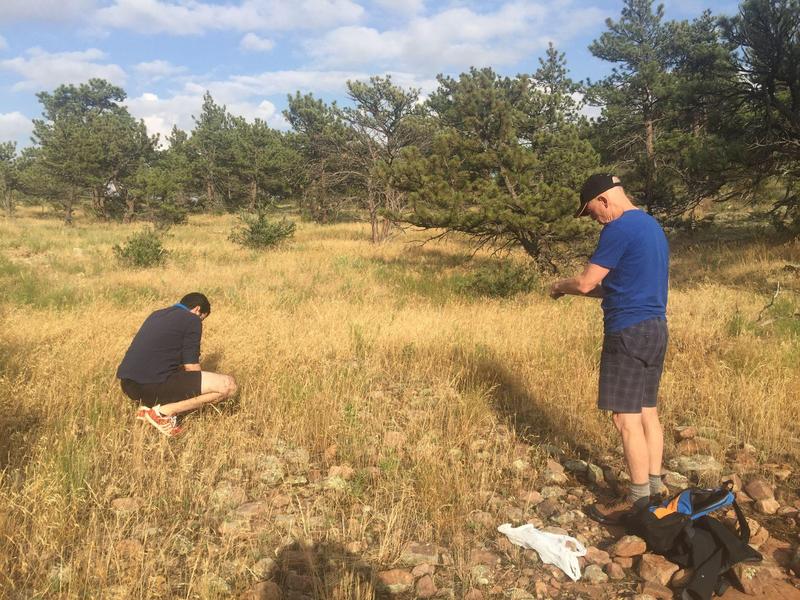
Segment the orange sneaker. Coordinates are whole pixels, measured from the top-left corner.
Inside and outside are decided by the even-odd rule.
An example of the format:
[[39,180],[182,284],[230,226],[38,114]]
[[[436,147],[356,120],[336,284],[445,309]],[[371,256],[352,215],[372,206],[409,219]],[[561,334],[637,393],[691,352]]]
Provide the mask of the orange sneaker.
[[166,416],[161,414],[159,410],[160,406],[155,406],[151,408],[147,407],[140,407],[137,412],[136,418],[145,421],[154,427],[162,434],[169,437],[174,437],[178,435],[182,432],[182,428],[177,423],[177,417],[173,416]]

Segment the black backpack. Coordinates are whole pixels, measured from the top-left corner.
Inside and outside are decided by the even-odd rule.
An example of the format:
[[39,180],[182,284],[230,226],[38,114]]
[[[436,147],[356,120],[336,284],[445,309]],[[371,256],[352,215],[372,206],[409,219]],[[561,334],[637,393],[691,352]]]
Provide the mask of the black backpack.
[[[661,503],[652,504],[630,515],[625,522],[628,533],[637,535],[645,540],[650,550],[685,568],[690,567],[696,571],[680,597],[685,600],[709,600],[714,594],[721,595],[730,584],[729,571],[738,562],[757,562],[762,560],[762,555],[749,546],[750,530],[743,512],[736,502],[732,482],[726,481],[718,488],[690,488],[683,490]],[[709,514],[730,506],[734,507],[739,527],[737,535]]]

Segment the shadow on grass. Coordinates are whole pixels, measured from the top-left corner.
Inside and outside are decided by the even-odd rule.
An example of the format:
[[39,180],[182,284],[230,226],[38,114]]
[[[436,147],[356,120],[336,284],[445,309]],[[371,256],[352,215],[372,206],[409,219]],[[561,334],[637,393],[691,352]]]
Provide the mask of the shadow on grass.
[[435,248],[419,245],[410,245],[398,256],[390,259],[382,258],[372,258],[373,262],[379,265],[391,266],[408,270],[418,270],[430,273],[439,273],[445,270],[460,267],[470,263],[474,265],[485,265],[491,263],[491,259],[484,257],[473,257],[468,253],[450,252]]
[[[375,574],[371,566],[358,555],[348,551],[341,544],[322,542],[309,546],[295,542],[282,550],[276,558],[275,569],[269,581],[258,585],[279,590],[283,598],[303,598],[365,600],[385,597],[376,587]],[[262,594],[262,597],[273,597]]]
[[224,356],[224,352],[218,350],[211,352],[201,358],[202,371],[219,373],[220,364],[222,359]]
[[531,445],[547,446],[562,449],[567,446],[579,457],[592,462],[599,459],[595,451],[581,440],[575,437],[569,426],[566,413],[557,406],[545,405],[532,395],[522,380],[505,366],[502,361],[492,356],[480,355],[465,362],[464,367],[472,380],[468,385],[479,386],[490,391],[493,408],[499,417],[513,427],[518,437]]

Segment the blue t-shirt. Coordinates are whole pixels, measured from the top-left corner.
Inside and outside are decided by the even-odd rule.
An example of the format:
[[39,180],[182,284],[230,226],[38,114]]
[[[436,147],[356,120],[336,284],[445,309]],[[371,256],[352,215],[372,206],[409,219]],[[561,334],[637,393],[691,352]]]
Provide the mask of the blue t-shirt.
[[653,217],[641,210],[627,210],[620,217],[604,225],[596,250],[590,259],[591,263],[611,270],[601,283],[605,293],[602,303],[606,333],[612,333],[651,318],[666,318],[666,309],[668,290],[669,249],[666,237],[661,227]]

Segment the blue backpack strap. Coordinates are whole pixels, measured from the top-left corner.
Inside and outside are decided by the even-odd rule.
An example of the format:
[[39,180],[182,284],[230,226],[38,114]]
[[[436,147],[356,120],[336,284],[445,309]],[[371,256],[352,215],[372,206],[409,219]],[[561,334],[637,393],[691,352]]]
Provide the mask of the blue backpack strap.
[[736,500],[733,492],[728,491],[725,495],[714,502],[705,506],[701,509],[697,511],[693,511],[691,515],[692,520],[695,520],[710,513],[730,505]]

